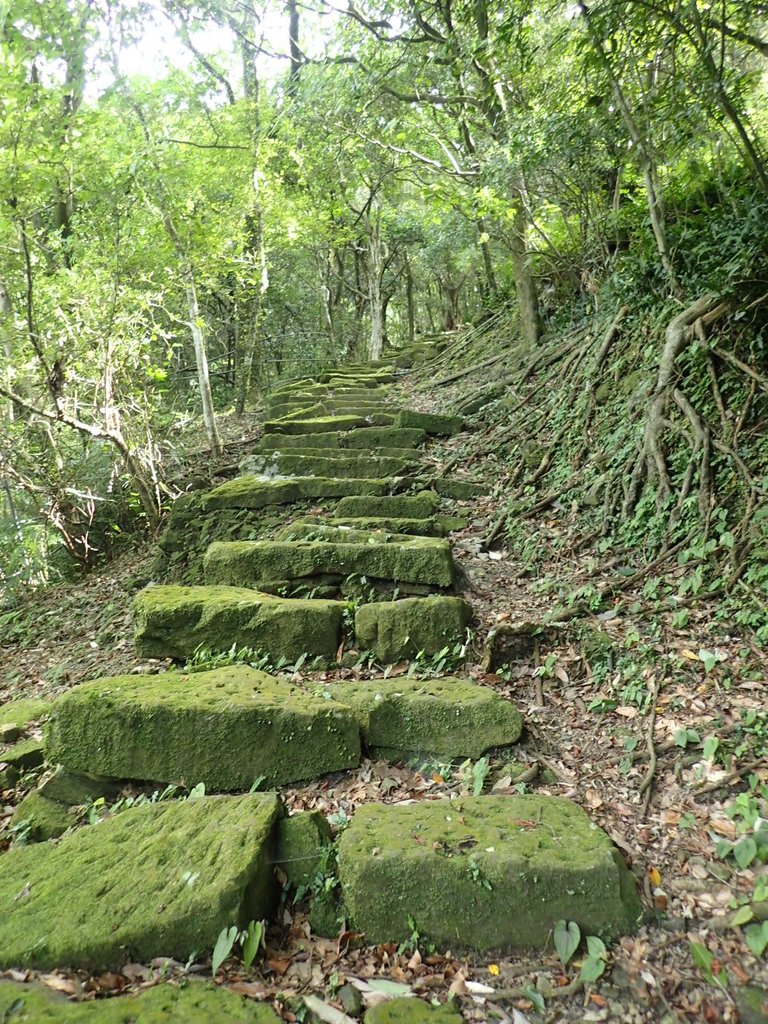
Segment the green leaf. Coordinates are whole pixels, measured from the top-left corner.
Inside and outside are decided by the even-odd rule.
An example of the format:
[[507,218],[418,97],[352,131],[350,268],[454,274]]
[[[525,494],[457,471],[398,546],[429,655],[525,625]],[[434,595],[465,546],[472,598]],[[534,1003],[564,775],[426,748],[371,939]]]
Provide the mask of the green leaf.
[[403,996],[412,994],[409,986],[404,984],[384,979],[373,979],[368,982],[369,987],[374,990],[380,992],[393,996]]
[[765,921],[760,924],[753,924],[748,926],[745,930],[745,940],[750,950],[757,958],[761,958],[763,954],[768,946],[768,921]]
[[712,761],[720,745],[719,739],[715,736],[708,736],[703,743],[703,756],[706,761]]
[[730,923],[731,927],[737,927],[747,923],[753,919],[753,912],[750,906],[746,905],[737,910],[732,917]]
[[247,927],[243,944],[243,962],[246,969],[250,969],[262,944],[264,935],[264,927],[262,922],[251,920]]
[[703,664],[706,672],[711,672],[717,663],[717,657],[715,654],[704,649],[700,649],[698,653],[699,658]]
[[566,922],[563,918],[556,923],[554,933],[554,941],[555,949],[563,965],[566,966],[578,948],[581,938],[581,934],[579,926],[574,922]]
[[589,957],[597,959],[607,959],[607,948],[601,939],[596,936],[588,936],[586,939],[586,943]]
[[205,784],[203,782],[199,782],[189,793],[188,799],[197,799],[205,796],[206,792]]
[[704,945],[694,942],[689,942],[689,950],[694,964],[705,974],[708,979],[712,979],[712,964],[714,960],[714,956]]
[[223,928],[219,935],[213,951],[211,967],[212,973],[215,976],[219,968],[230,955],[238,936],[238,930],[236,926],[228,928]]
[[583,963],[579,973],[579,978],[586,983],[591,983],[595,981],[604,973],[606,966],[605,961],[599,958],[595,958],[590,956]]
[[738,840],[733,849],[733,856],[738,866],[743,869],[747,868],[757,857],[757,845],[755,841],[752,837],[747,835]]

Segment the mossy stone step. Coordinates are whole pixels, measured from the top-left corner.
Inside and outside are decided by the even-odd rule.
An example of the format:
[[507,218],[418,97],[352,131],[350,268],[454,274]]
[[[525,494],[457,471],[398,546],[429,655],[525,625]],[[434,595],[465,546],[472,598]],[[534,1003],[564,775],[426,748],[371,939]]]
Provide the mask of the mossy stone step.
[[349,454],[340,452],[333,456],[320,456],[278,451],[260,455],[248,455],[238,466],[243,474],[270,476],[293,476],[301,478],[315,476],[325,479],[377,479],[405,475],[414,463],[413,459],[382,457],[360,453]]
[[18,828],[25,824],[27,828],[26,842],[42,842],[59,837],[76,824],[77,820],[72,808],[33,790],[23,798],[16,808],[11,820],[11,825]]
[[[16,849],[4,854],[0,883],[0,967],[52,969],[66,967],[100,970],[116,968],[127,958],[145,963],[157,956],[169,956],[185,962],[192,951],[211,950],[222,928],[267,917],[275,902],[276,884],[270,858],[270,840],[280,807],[276,794],[257,794],[239,797],[216,796],[165,802],[133,808],[66,836],[57,845],[43,844]],[[224,750],[221,756],[236,757],[236,750]]]
[[412,658],[420,653],[429,656],[437,653],[446,647],[452,647],[462,643],[472,615],[470,606],[461,597],[433,596],[367,604],[358,608],[355,615],[355,636],[358,649],[372,651],[377,661],[384,664]]
[[481,483],[456,479],[449,479],[424,477],[420,479],[415,477],[415,483],[433,489],[442,497],[454,500],[471,500],[477,497],[485,496],[490,493],[490,488],[486,485]]
[[[448,530],[438,518],[419,519],[415,518],[377,517],[335,517],[325,521],[329,527],[340,527],[352,529],[358,531],[368,531],[383,530],[399,535],[433,536],[440,537],[445,536]],[[297,520],[297,522],[317,522],[317,520],[311,520]]]
[[[421,453],[413,448],[372,446],[369,450],[342,448],[284,445],[278,443],[264,448],[259,447],[256,454],[246,456],[240,467],[252,460],[277,456],[287,456],[309,458],[336,459],[386,458],[395,459],[412,465],[417,464],[421,457]],[[309,440],[322,435],[298,435]],[[281,435],[268,435],[273,439]]]
[[428,413],[423,413],[410,410],[401,410],[398,414],[394,425],[399,428],[414,428],[423,429],[426,433],[434,435],[452,436],[462,431],[464,427],[462,417]]
[[332,386],[348,384],[356,384],[371,388],[377,387],[383,384],[391,383],[394,378],[394,373],[392,369],[384,368],[362,369],[353,367],[346,367],[322,372],[319,376],[318,381]]
[[426,680],[396,678],[365,681],[338,682],[328,688],[332,698],[355,710],[360,717],[363,739],[367,747],[376,755],[392,761],[431,756],[446,758],[478,758],[490,748],[511,745],[519,739],[524,719],[513,704],[490,688],[465,679],[445,678]]
[[343,432],[335,431],[313,434],[265,434],[259,444],[259,450],[265,451],[278,449],[282,450],[300,448],[347,449],[362,449],[370,452],[383,447],[392,447],[402,449],[412,449],[422,444],[426,436],[425,432],[414,429],[397,429],[393,427],[373,427],[367,426]]
[[360,758],[359,721],[349,708],[322,699],[285,681],[244,666],[232,666],[198,673],[171,672],[147,676],[133,675],[101,679],[75,687],[56,700],[48,725],[47,748],[49,758],[71,769],[116,778],[194,785],[202,781],[209,792],[247,791],[260,777],[269,786],[284,785],[356,766]]
[[424,939],[452,949],[480,950],[543,947],[550,942],[555,923],[561,919],[577,922],[583,934],[610,937],[635,930],[641,913],[635,882],[606,834],[594,825],[579,806],[564,798],[536,796],[492,796],[426,802],[407,806],[368,804],[359,808],[339,843],[339,872],[346,909],[353,928],[364,932],[369,943],[407,941],[415,924]]
[[413,541],[413,535],[399,534],[382,529],[373,528],[356,529],[320,519],[308,517],[302,520],[295,520],[279,529],[273,539],[277,541],[320,541],[332,543],[363,544],[377,543],[398,544],[403,543],[407,544]]
[[15,1024],[128,1024],[255,1024],[280,1024],[280,1019],[268,1003],[258,1003],[225,988],[200,981],[187,981],[183,985],[159,984],[134,994],[113,998],[71,1003],[48,988],[39,985],[0,981],[0,1020]]
[[388,393],[388,389],[384,388],[377,389],[355,388],[329,388],[324,386],[315,390],[307,388],[297,391],[293,391],[271,396],[264,401],[265,418],[278,418],[299,408],[305,408],[313,405],[318,402],[325,403],[332,403],[339,402],[349,404],[357,402],[381,401]]
[[308,406],[299,406],[294,410],[277,417],[272,417],[274,421],[283,424],[322,417],[341,416],[358,416],[380,425],[386,425],[394,422],[398,409],[388,404],[371,402],[363,404],[331,403],[318,403]]
[[156,585],[141,591],[134,600],[135,643],[139,654],[152,657],[189,658],[200,646],[222,654],[234,645],[266,651],[274,663],[282,658],[292,663],[304,654],[329,660],[334,657],[340,643],[344,603],[325,600],[285,600],[253,590],[229,586],[200,586],[190,587]]
[[209,546],[204,561],[206,583],[256,587],[259,582],[310,577],[320,574],[361,575],[378,579],[425,584],[440,587],[450,587],[453,581],[453,563],[449,542],[439,538],[410,537],[399,543],[388,543],[373,533],[367,543],[326,542],[322,541],[249,541],[215,542]]
[[376,422],[377,417],[351,416],[326,416],[315,418],[295,420],[273,420],[265,421],[263,428],[265,434],[277,434],[299,435],[321,433],[333,431],[349,431],[353,429],[387,425],[392,422],[394,417],[386,416],[383,423]]
[[222,509],[257,509],[272,505],[288,504],[314,498],[331,498],[355,495],[387,495],[392,485],[388,479],[343,479],[315,477],[293,477],[282,479],[271,479],[253,475],[244,475],[228,481],[203,495],[202,506],[206,512]]
[[439,505],[439,497],[432,491],[423,491],[412,495],[392,495],[380,496],[363,495],[343,497],[336,507],[335,515],[342,518],[351,517],[376,517],[425,519],[433,516]]

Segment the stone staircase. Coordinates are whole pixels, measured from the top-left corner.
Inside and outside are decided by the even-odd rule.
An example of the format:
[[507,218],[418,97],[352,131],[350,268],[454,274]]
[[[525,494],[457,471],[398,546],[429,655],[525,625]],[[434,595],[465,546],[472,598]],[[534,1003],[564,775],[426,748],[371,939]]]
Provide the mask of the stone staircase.
[[[0,967],[112,969],[126,958],[177,957],[211,949],[221,928],[270,916],[277,902],[276,862],[288,873],[298,847],[304,862],[330,841],[327,822],[308,812],[286,818],[277,792],[244,794],[255,787],[272,789],[356,767],[365,754],[392,760],[473,758],[517,742],[524,724],[516,708],[491,688],[467,679],[381,678],[363,681],[299,683],[239,664],[100,679],[73,688],[50,707],[44,745],[35,756],[57,766],[16,810],[38,841],[65,834],[56,845],[44,842],[3,855],[0,876]],[[422,447],[433,436],[454,434],[463,425],[455,418],[399,408],[394,367],[380,364],[335,370],[281,387],[267,398],[264,439],[241,464],[241,475],[195,498],[195,519],[185,498],[168,526],[176,547],[212,539],[190,584],[150,585],[134,601],[136,653],[185,661],[204,648],[212,656],[242,649],[275,665],[352,663],[365,656],[381,667],[463,644],[473,612],[456,591],[449,532],[465,524],[467,507],[446,507],[445,500],[471,500],[483,484],[434,480],[420,470]],[[584,934],[616,935],[633,928],[640,914],[633,879],[608,838],[570,801],[542,795],[431,801],[404,806],[370,805],[357,813],[338,846],[341,901],[312,914],[315,925],[333,933],[344,918],[375,942],[403,942],[415,921],[423,938],[463,950],[544,945],[557,919],[576,920]],[[207,795],[124,811],[98,825],[72,830],[72,808],[101,792],[114,794],[123,780],[205,787]],[[12,764],[13,746],[6,747],[0,760]],[[4,708],[2,721],[13,721],[13,708]]]

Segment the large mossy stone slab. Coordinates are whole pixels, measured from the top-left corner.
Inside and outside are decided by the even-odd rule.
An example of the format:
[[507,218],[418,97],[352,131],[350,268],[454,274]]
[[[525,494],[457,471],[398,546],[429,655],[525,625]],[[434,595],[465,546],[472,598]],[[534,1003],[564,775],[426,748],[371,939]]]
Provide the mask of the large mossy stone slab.
[[346,909],[354,928],[364,932],[371,943],[406,941],[415,925],[423,939],[454,949],[486,950],[546,946],[558,919],[577,922],[583,934],[610,937],[632,931],[637,925],[641,911],[634,880],[607,835],[594,825],[579,806],[564,798],[532,796],[492,796],[418,803],[406,806],[371,804],[360,807],[339,843],[339,872]]
[[291,684],[245,666],[232,666],[204,672],[122,676],[96,680],[73,688],[56,701],[47,729],[48,755],[70,769],[121,778],[183,784],[190,788],[202,781],[209,792],[248,790],[257,778],[274,787],[357,766],[360,758],[359,724],[352,710],[312,695]]
[[332,521],[307,518],[291,522],[277,531],[273,539],[280,541],[321,541],[335,543],[368,544],[377,543],[400,544],[409,544],[414,540],[413,535],[396,533],[375,527],[364,529],[355,529],[342,525],[337,525]]
[[36,768],[43,764],[45,758],[43,746],[39,741],[33,738],[25,738],[9,745],[0,745],[0,766],[8,766],[16,770],[27,770]]
[[[280,807],[276,793],[235,797],[211,797],[159,803],[131,809],[64,837],[58,845],[44,844],[13,850],[3,855],[0,877],[0,967],[110,969],[130,960],[145,962],[157,956],[171,956],[184,962],[191,952],[212,949],[222,928],[268,917],[274,902],[276,884],[271,863],[271,838]],[[224,751],[222,756],[236,756],[236,751]]]
[[325,600],[287,600],[242,588],[227,586],[149,586],[137,595],[133,604],[136,648],[143,656],[156,657],[188,658],[200,647],[223,653],[234,647],[247,647],[268,653],[273,664],[282,658],[292,663],[302,655],[332,659],[340,643],[344,603]]
[[243,1024],[279,1024],[280,1019],[268,1003],[258,1003],[225,988],[198,981],[185,981],[183,985],[159,984],[139,993],[114,998],[71,1003],[47,988],[37,985],[0,981],[0,1020],[12,1024],[124,1024]]
[[331,828],[326,818],[319,811],[302,811],[279,820],[277,832],[277,845],[274,864],[280,868],[288,882],[295,887],[309,887],[314,881],[320,881],[323,869],[330,870],[333,838]]
[[415,428],[424,430],[427,434],[450,436],[460,433],[464,426],[461,417],[437,414],[416,412],[411,410],[401,410],[397,415],[394,425],[398,428]]
[[379,662],[390,663],[414,657],[420,653],[429,656],[448,646],[459,644],[465,639],[465,631],[471,619],[471,607],[463,599],[455,597],[433,596],[367,604],[358,608],[355,615],[355,629],[356,643],[359,649],[372,651]]
[[337,400],[320,401],[309,405],[297,403],[295,408],[277,417],[273,420],[282,423],[298,420],[332,416],[359,416],[367,419],[371,418],[378,425],[393,424],[399,409],[381,400],[372,399],[367,401],[359,401],[349,402]]
[[371,450],[381,447],[415,448],[421,445],[426,437],[426,433],[420,429],[414,428],[378,427],[366,427],[352,430],[341,435],[340,448]]
[[391,485],[389,480],[371,479],[329,479],[318,477],[296,477],[271,479],[261,476],[245,475],[226,482],[205,494],[202,499],[203,509],[207,512],[224,509],[258,509],[271,505],[287,504],[315,498],[334,498],[359,495],[382,495],[387,493]]
[[381,496],[361,495],[342,498],[335,510],[335,517],[377,517],[426,519],[433,516],[439,504],[439,497],[433,491],[423,491],[414,495],[387,495]]
[[204,561],[206,583],[240,586],[258,585],[261,581],[304,578],[324,574],[347,576],[354,574],[386,580],[450,587],[453,581],[453,564],[450,544],[442,538],[409,537],[397,543],[386,543],[386,535],[371,534],[365,543],[313,541],[258,541],[216,542],[208,548]]
[[315,476],[326,479],[380,479],[388,477],[405,475],[413,464],[413,459],[408,459],[361,454],[348,455],[340,452],[335,456],[326,457],[277,451],[266,454],[248,456],[239,464],[239,469],[243,474],[290,476],[305,478]]
[[332,698],[355,710],[360,716],[364,742],[373,753],[391,760],[419,756],[478,758],[490,748],[511,745],[519,739],[523,724],[522,716],[513,704],[490,688],[471,681],[453,678],[422,680],[400,678],[380,680],[340,682],[330,688]]

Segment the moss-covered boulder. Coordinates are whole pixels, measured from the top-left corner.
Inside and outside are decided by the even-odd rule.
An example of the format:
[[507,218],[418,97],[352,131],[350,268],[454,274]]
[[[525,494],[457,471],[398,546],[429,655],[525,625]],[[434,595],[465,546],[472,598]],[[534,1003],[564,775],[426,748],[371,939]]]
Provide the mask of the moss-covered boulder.
[[38,791],[41,795],[66,806],[81,806],[98,799],[116,796],[120,792],[121,783],[107,778],[101,778],[85,772],[76,772],[66,768],[62,765],[58,765],[39,782]]
[[414,495],[387,495],[379,496],[363,495],[343,497],[336,507],[335,513],[336,517],[377,517],[426,519],[433,516],[439,504],[439,497],[432,491],[423,491]]
[[205,672],[123,676],[96,680],[71,689],[56,701],[48,726],[47,743],[51,758],[72,769],[107,776],[193,785],[203,781],[208,791],[245,791],[259,778],[271,786],[285,784],[356,766],[360,756],[359,724],[352,710],[315,696],[291,684],[245,666],[232,666]]
[[458,1009],[452,1004],[443,1004],[439,1006],[433,1006],[418,998],[403,997],[382,1002],[368,1010],[364,1017],[364,1024],[462,1024],[463,1018]]
[[315,881],[321,881],[318,877],[328,859],[328,853],[332,843],[332,832],[326,818],[319,811],[303,811],[282,819],[278,822],[275,862],[285,876],[288,882],[296,888],[309,886]]
[[285,600],[248,589],[226,586],[190,587],[168,586],[151,586],[140,592],[134,600],[135,644],[141,655],[153,657],[189,658],[201,646],[217,652],[227,652],[233,645],[266,651],[274,663],[283,658],[290,662],[304,654],[329,659],[335,655],[340,642],[344,604],[339,602],[315,600]]
[[284,476],[304,478],[314,476],[326,479],[377,479],[405,475],[414,462],[398,457],[390,457],[362,454],[345,454],[340,451],[333,456],[326,457],[301,453],[297,454],[277,450],[267,454],[247,456],[240,464],[239,469],[243,474],[264,475],[277,474]]
[[49,798],[37,791],[32,791],[17,806],[12,817],[11,824],[18,828],[26,825],[28,841],[41,842],[61,836],[70,828],[76,824],[76,819],[70,807]]
[[398,428],[414,428],[423,430],[428,434],[450,436],[460,433],[464,426],[461,417],[417,412],[410,410],[401,410],[397,415],[394,425]]
[[420,653],[430,656],[447,647],[463,642],[472,614],[470,606],[462,598],[434,596],[422,598],[408,598],[396,601],[371,603],[358,608],[355,615],[355,634],[357,646],[362,650],[372,651],[379,662],[390,663],[413,657]]
[[267,478],[262,476],[245,475],[226,482],[204,495],[202,501],[205,512],[223,509],[257,509],[272,505],[287,504],[313,498],[335,498],[347,495],[384,495],[390,490],[389,480],[371,479],[329,479],[318,477]]
[[467,680],[452,678],[424,680],[398,678],[381,680],[338,682],[329,689],[333,698],[354,709],[360,717],[364,742],[374,754],[392,760],[431,755],[453,759],[459,757],[479,758],[489,748],[511,745],[519,739],[523,723],[522,716],[511,702],[497,694],[492,688]]
[[634,879],[606,834],[596,827],[578,805],[564,798],[531,796],[498,796],[435,801],[406,806],[371,804],[360,807],[339,842],[339,871],[345,903],[352,925],[365,932],[369,942],[398,942],[409,938],[412,918],[424,939],[455,949],[483,950],[547,945],[557,920],[576,921],[583,934],[610,937],[634,930],[641,912]]
[[228,989],[197,981],[185,981],[183,985],[159,984],[136,994],[73,1004],[51,990],[38,985],[0,981],[0,1020],[13,1024],[125,1024],[252,1024],[279,1024],[280,1019],[269,1004],[255,1002]]
[[[222,928],[269,916],[277,889],[271,864],[271,838],[280,803],[275,793],[236,797],[209,797],[153,804],[127,810],[96,825],[77,830],[56,845],[41,844],[4,853],[0,879],[0,966],[52,969],[65,966],[95,970],[114,968],[128,959],[145,962],[156,956],[172,956],[184,962],[191,952],[212,949]],[[222,752],[223,756],[237,756],[234,750]]]
[[305,578],[320,574],[359,575],[380,579],[449,587],[453,581],[453,564],[450,543],[440,538],[410,537],[398,543],[387,543],[385,535],[371,534],[367,543],[356,543],[316,541],[251,541],[214,543],[209,547],[204,560],[206,581],[211,584],[228,584],[238,586],[258,585],[260,581]]
[[44,717],[48,710],[50,702],[37,698],[22,698],[0,704],[0,726],[15,725],[23,729],[30,723]]

